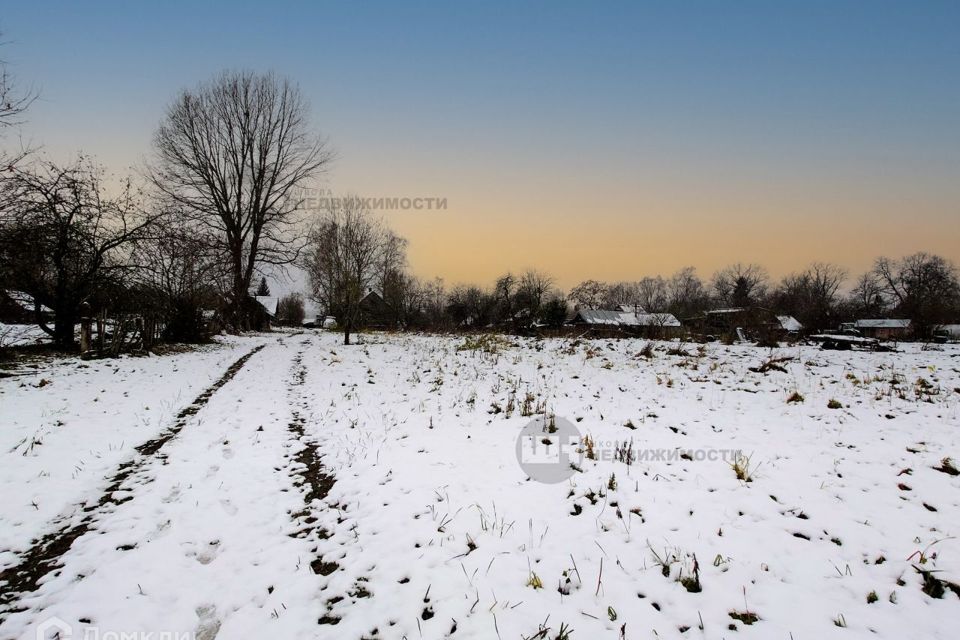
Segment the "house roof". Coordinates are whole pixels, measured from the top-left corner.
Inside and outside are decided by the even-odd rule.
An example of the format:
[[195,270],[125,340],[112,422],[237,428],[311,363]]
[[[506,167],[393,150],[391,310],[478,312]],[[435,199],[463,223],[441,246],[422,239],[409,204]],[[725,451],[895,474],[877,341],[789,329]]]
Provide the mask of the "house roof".
[[854,324],[857,329],[872,328],[897,329],[904,329],[909,328],[911,324],[911,320],[907,319],[858,319]]
[[676,327],[681,326],[679,320],[671,314],[665,313],[637,313],[614,310],[590,309],[579,309],[574,317],[574,321],[578,320],[587,324],[617,326],[643,326]]
[[705,312],[706,315],[717,314],[732,314],[739,313],[745,311],[745,309],[741,307],[736,307],[732,308],[725,308],[715,309],[709,310]]
[[277,313],[279,298],[275,296],[252,296],[264,309],[270,317],[274,317]]
[[[14,290],[6,290],[2,293],[12,301],[26,311],[33,312],[35,303],[34,297],[25,292]],[[41,312],[47,314],[52,313],[52,309],[51,309],[45,305],[41,305]]]
[[617,325],[626,324],[628,314],[624,312],[612,310],[588,309],[579,309],[573,320],[578,320],[588,324],[607,325]]
[[787,331],[800,331],[804,328],[801,323],[791,316],[787,315],[776,316],[782,328]]

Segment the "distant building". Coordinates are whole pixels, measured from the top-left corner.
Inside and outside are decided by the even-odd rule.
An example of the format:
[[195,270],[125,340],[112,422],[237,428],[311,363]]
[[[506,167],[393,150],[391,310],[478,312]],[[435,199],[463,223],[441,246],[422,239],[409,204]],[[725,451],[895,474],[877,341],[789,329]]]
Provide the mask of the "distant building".
[[279,301],[279,297],[275,296],[257,296],[250,296],[256,304],[251,307],[251,325],[254,330],[268,330],[272,328],[272,323],[277,313]]
[[[33,297],[25,292],[13,290],[0,290],[0,322],[8,324],[33,324],[37,322],[36,313],[36,303]],[[45,321],[52,320],[54,315],[53,310],[44,305],[40,305],[40,311],[41,319]]]
[[853,328],[863,336],[883,340],[900,339],[908,337],[911,331],[911,320],[907,319],[888,319],[864,319],[856,320],[853,324]]
[[788,315],[778,315],[768,309],[761,307],[737,307],[708,310],[702,315],[690,320],[690,325],[698,332],[704,335],[721,336],[729,336],[741,339],[785,339],[799,334],[803,329],[803,325],[793,317]]
[[390,328],[394,315],[392,306],[385,301],[380,291],[373,288],[368,288],[367,292],[359,302],[358,326],[368,328]]
[[631,310],[624,310],[622,306],[615,310],[591,309],[577,309],[570,321],[572,325],[598,329],[615,330],[621,332],[659,337],[665,337],[676,335],[682,328],[680,321],[670,313],[637,313]]

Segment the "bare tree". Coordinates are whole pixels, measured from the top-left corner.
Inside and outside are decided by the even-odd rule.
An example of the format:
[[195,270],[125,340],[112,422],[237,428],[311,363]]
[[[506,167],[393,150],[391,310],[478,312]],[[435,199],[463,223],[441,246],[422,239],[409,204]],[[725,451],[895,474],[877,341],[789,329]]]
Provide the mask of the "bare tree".
[[408,241],[388,228],[384,228],[383,246],[379,258],[375,280],[375,285],[379,290],[386,305],[385,311],[390,324],[394,326],[402,326],[406,324],[418,303],[419,286],[415,279],[406,272]]
[[381,222],[362,206],[360,198],[336,199],[310,235],[304,266],[309,276],[314,299],[335,316],[344,333],[344,344],[349,345],[351,335],[359,319],[361,301],[376,280],[384,249],[389,237]]
[[426,303],[424,286],[417,278],[404,271],[395,272],[385,288],[384,298],[393,317],[393,324],[398,327],[407,328],[416,323],[422,324],[422,316]]
[[947,322],[960,306],[960,289],[956,267],[943,257],[920,252],[897,260],[879,258],[875,265],[874,272],[888,298],[893,301],[895,313],[912,320],[915,332],[919,335],[926,335],[936,324]]
[[612,309],[623,307],[629,308],[636,313],[643,312],[644,310],[640,302],[637,284],[632,282],[618,282],[607,287],[604,298],[603,306]]
[[715,273],[711,283],[717,297],[722,304],[733,307],[747,307],[757,304],[766,294],[769,278],[765,269],[761,265],[735,263]]
[[[68,348],[74,344],[74,326],[79,317],[82,305],[89,302],[96,293],[130,267],[129,250],[131,243],[145,234],[164,213],[145,211],[138,192],[128,180],[118,197],[108,197],[103,189],[103,170],[81,155],[75,163],[62,167],[47,161],[37,161],[26,167],[13,168],[1,185],[8,208],[3,213],[10,240],[3,245],[3,262],[8,266],[10,283],[34,297],[38,325],[53,337],[58,346]],[[55,327],[48,328],[39,312],[42,304],[55,311]]]
[[784,277],[772,296],[776,308],[794,316],[807,328],[821,330],[836,325],[838,320],[839,289],[846,278],[846,270],[836,265],[816,262],[802,272]]
[[419,295],[422,302],[425,323],[432,328],[440,328],[446,326],[447,320],[446,309],[447,297],[444,282],[442,278],[436,278],[431,281],[421,283]]
[[702,281],[697,274],[693,266],[683,268],[674,274],[668,283],[669,305],[669,312],[680,318],[687,318],[703,311],[709,306],[710,299]]
[[[32,90],[20,90],[8,69],[7,63],[0,58],[0,140],[4,140],[4,135],[7,129],[19,124],[19,116],[23,114],[37,96]],[[14,167],[28,155],[28,151],[22,147],[12,153],[5,148],[0,148],[0,182],[14,174]],[[4,246],[12,240],[13,229],[5,221],[4,212],[9,212],[14,203],[7,200],[11,193],[7,190],[0,190],[0,256],[4,250]],[[0,261],[0,288],[8,277],[5,273],[9,265]]]
[[449,295],[445,311],[455,326],[460,327],[479,328],[487,326],[493,319],[497,303],[495,296],[476,286],[459,285],[453,288]]
[[211,313],[220,312],[221,294],[229,280],[229,274],[214,241],[205,234],[204,229],[196,227],[181,215],[173,212],[147,234],[134,243],[132,261],[135,266],[133,283],[151,298],[163,322],[163,339],[176,342],[197,342],[207,339],[212,318],[204,316],[204,312]]
[[660,275],[653,277],[644,277],[636,284],[638,304],[648,312],[660,312],[665,310],[669,303],[669,299],[667,283]]
[[859,316],[875,317],[883,314],[887,305],[883,296],[883,286],[873,271],[863,274],[858,278],[848,297],[848,304],[853,314]]
[[539,318],[541,310],[549,295],[554,290],[554,281],[552,277],[535,269],[528,269],[519,279],[517,290],[517,304],[523,312],[528,324]]
[[311,132],[307,119],[308,109],[300,90],[289,81],[270,74],[261,75],[250,72],[225,72],[194,90],[184,90],[166,111],[166,116],[154,136],[155,157],[148,175],[160,192],[184,209],[218,237],[231,270],[230,305],[232,325],[238,330],[247,327],[246,309],[251,279],[260,265],[288,265],[298,258],[306,240],[298,230],[302,190],[307,181],[326,169],[333,158],[324,140]]
[[35,91],[21,89],[17,84],[5,61],[0,58],[0,129],[18,124],[20,117],[37,97]]
[[607,288],[606,284],[593,280],[587,280],[580,283],[569,292],[568,299],[576,305],[584,308],[593,309],[601,307],[606,296]]
[[515,299],[518,283],[516,276],[509,272],[497,279],[494,286],[493,295],[495,303],[495,320],[502,322],[508,322],[512,325],[516,319],[516,303]]

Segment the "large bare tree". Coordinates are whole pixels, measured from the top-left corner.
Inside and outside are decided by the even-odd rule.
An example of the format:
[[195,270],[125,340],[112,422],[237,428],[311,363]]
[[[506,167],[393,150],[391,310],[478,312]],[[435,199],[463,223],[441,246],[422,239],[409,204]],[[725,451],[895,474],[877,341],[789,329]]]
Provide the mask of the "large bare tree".
[[170,106],[154,137],[155,156],[148,173],[159,190],[217,236],[231,273],[229,320],[236,330],[247,328],[248,289],[256,270],[263,265],[287,265],[297,260],[306,238],[300,231],[303,186],[329,166],[333,156],[325,141],[313,132],[308,121],[308,107],[297,85],[271,74],[245,72],[225,72],[194,90],[184,90]]
[[[3,140],[4,131],[21,123],[20,117],[37,97],[36,92],[29,88],[24,88],[18,84],[10,71],[7,62],[0,58],[0,140]],[[12,151],[7,149],[5,144],[0,150],[0,179],[7,173],[11,172],[16,164],[28,155],[28,151],[22,147]]]

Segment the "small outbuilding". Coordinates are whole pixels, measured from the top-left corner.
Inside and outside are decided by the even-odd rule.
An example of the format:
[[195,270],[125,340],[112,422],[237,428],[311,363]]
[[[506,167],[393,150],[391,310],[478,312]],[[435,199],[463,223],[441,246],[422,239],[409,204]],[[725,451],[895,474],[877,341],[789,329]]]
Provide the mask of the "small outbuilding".
[[902,339],[908,337],[912,329],[911,320],[907,319],[897,319],[885,318],[883,319],[861,319],[854,322],[854,327],[862,336],[882,340],[893,340]]

